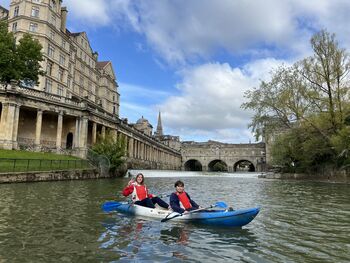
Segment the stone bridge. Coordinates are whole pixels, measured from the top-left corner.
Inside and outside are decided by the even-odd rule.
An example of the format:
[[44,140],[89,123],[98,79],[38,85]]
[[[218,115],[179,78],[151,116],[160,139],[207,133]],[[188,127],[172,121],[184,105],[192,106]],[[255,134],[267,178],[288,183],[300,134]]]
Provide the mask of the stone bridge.
[[188,171],[223,171],[232,172],[241,171],[260,172],[265,171],[266,163],[266,156],[265,143],[234,144],[227,144],[214,141],[210,141],[203,143],[194,142],[182,142],[181,155],[182,153],[182,169]]

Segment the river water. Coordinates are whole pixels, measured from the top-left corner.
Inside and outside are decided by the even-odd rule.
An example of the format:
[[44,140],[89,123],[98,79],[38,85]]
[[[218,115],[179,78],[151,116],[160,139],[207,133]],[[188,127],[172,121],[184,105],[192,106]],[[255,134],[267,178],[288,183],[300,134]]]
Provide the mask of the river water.
[[184,181],[186,190],[196,202],[204,206],[209,205],[218,201],[224,201],[235,209],[260,206],[262,211],[251,223],[241,229],[219,228],[187,224],[170,221],[161,224],[158,220],[151,220],[114,213],[107,214],[102,212],[100,207],[103,202],[109,200],[126,200],[120,192],[130,178],[12,184],[0,185],[0,262],[215,262],[350,262],[350,183],[306,181],[290,181],[259,179],[255,173],[237,174],[227,174],[184,172],[144,171],[148,188],[155,194],[172,192],[174,182],[179,178]]

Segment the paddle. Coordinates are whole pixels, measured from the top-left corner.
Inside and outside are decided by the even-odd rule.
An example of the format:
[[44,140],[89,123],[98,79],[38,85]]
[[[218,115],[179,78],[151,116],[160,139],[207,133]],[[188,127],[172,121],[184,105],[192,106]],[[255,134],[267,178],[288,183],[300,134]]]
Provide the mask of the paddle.
[[102,205],[102,209],[106,212],[109,212],[115,209],[115,208],[121,206],[119,205],[127,204],[127,202],[122,202],[112,201],[108,201],[106,202]]
[[[190,211],[187,213],[186,214],[189,214],[197,212],[204,210],[210,209],[216,207],[223,208],[227,208],[227,204],[224,202],[218,202],[214,204],[209,206],[210,207],[201,208],[194,210]],[[172,214],[170,214],[166,216],[166,217],[161,220],[161,222],[165,222],[177,217],[183,216],[184,214],[178,213],[171,217],[167,217]]]

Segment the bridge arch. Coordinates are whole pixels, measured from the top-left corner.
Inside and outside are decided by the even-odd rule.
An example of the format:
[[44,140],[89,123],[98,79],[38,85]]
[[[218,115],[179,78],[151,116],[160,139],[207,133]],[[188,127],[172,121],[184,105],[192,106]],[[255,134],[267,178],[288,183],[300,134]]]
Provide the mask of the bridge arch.
[[189,159],[191,160],[186,161],[184,165],[184,170],[187,171],[201,171],[203,170],[202,165],[198,160],[194,159]]
[[235,163],[234,166],[234,172],[244,171],[247,172],[255,172],[256,170],[256,169],[254,165],[251,161],[247,160],[243,159],[245,160],[240,160]]
[[226,163],[223,161],[219,159],[216,159],[212,161],[208,164],[208,171],[221,172],[226,172],[228,171],[228,167]]

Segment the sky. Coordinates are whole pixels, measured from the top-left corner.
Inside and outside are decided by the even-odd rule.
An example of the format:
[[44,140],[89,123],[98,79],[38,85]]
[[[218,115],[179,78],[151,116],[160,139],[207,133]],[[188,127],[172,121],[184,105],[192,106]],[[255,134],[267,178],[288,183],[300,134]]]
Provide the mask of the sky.
[[[112,60],[119,87],[120,99],[120,117],[128,119],[129,123],[134,123],[143,116],[156,128],[159,110],[161,114],[164,134],[180,136],[181,141],[201,141],[214,140],[227,143],[241,143],[256,142],[248,126],[254,113],[242,109],[241,104],[245,101],[244,92],[258,86],[262,80],[269,81],[271,71],[281,65],[289,65],[312,54],[309,41],[313,34],[323,29],[335,34],[341,46],[348,49],[350,44],[350,1],[345,0],[194,0],[64,0],[62,4],[68,8],[68,21],[67,28],[72,32],[86,31],[93,49],[99,53],[99,61]],[[9,0],[0,0],[2,6],[9,7]]]

